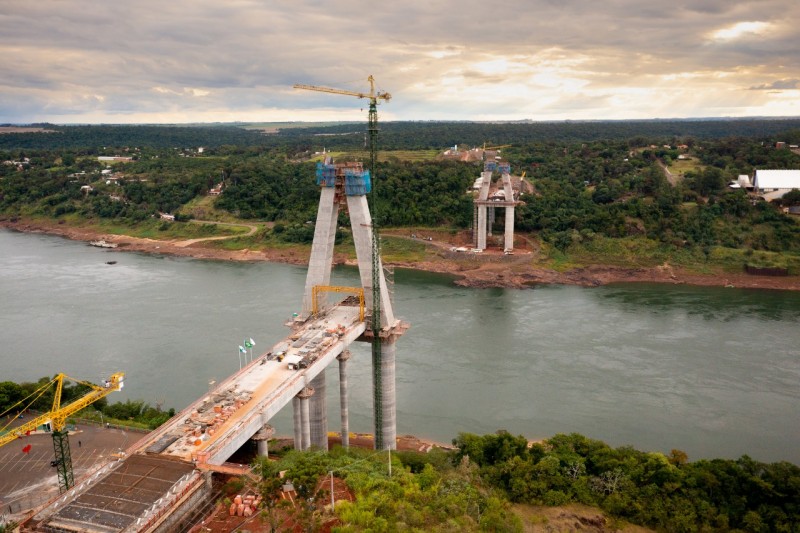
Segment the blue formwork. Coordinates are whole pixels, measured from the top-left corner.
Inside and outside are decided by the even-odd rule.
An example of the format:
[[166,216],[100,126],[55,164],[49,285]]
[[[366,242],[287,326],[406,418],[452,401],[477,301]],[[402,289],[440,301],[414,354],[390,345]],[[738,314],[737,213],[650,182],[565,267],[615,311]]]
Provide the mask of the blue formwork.
[[497,164],[496,161],[489,160],[484,163],[484,171],[491,172],[492,172],[497,168]]
[[335,183],[335,166],[331,164],[324,164],[318,161],[316,168],[316,184],[326,187],[334,187]]
[[500,173],[503,174],[510,174],[511,172],[511,168],[510,163],[505,162],[503,163],[499,163],[497,168]]
[[345,195],[350,196],[364,195],[371,192],[371,179],[369,171],[360,171],[352,169],[345,169]]

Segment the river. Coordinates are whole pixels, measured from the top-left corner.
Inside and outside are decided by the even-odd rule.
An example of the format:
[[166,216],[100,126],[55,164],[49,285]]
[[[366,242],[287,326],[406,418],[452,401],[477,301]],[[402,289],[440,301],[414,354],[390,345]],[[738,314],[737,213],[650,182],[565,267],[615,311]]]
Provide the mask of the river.
[[[460,432],[485,433],[503,429],[535,439],[573,431],[611,443],[656,451],[685,450],[691,459],[748,455],[762,461],[788,460],[800,465],[800,296],[797,292],[638,284],[599,287],[543,286],[525,290],[459,288],[447,276],[398,269],[394,284],[395,313],[412,324],[398,343],[397,367],[398,433],[448,442]],[[288,333],[282,323],[300,308],[306,268],[280,264],[207,261],[104,250],[57,237],[0,230],[0,380],[31,381],[60,372],[93,382],[117,370],[126,372],[126,388],[109,400],[141,399],[180,409],[205,392],[212,380],[218,381],[238,368],[238,347],[246,337],[256,339],[256,353],[262,353]],[[371,432],[371,377],[368,345],[355,343],[350,367],[351,431]],[[338,372],[332,367],[327,372],[330,430],[338,429]],[[357,271],[339,267],[334,274],[336,284],[357,285]],[[292,435],[291,413],[283,412],[273,421],[280,434]]]

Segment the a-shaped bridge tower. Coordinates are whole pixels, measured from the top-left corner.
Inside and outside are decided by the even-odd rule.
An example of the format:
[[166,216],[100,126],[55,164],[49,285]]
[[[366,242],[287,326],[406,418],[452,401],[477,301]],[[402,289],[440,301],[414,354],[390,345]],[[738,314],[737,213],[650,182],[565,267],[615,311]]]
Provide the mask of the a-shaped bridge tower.
[[[371,178],[369,170],[364,170],[361,163],[334,163],[329,159],[317,167],[317,184],[322,187],[303,300],[303,311],[298,319],[302,321],[324,312],[328,308],[327,291],[318,290],[330,286],[334,247],[340,210],[345,208],[349,214],[361,283],[362,295],[369,318],[375,314],[374,296],[378,293],[380,326],[377,340],[380,344],[380,358],[378,362],[373,358],[373,376],[373,397],[380,399],[375,401],[375,447],[394,449],[396,445],[396,405],[395,374],[396,340],[409,326],[395,318],[380,257],[374,257],[373,226],[367,198],[371,190]],[[310,399],[311,445],[327,450],[327,411],[325,397],[325,374],[321,373],[309,384],[316,392]],[[359,340],[376,342],[372,328],[368,328]],[[348,424],[343,414],[343,427]],[[341,393],[346,394],[346,386]]]

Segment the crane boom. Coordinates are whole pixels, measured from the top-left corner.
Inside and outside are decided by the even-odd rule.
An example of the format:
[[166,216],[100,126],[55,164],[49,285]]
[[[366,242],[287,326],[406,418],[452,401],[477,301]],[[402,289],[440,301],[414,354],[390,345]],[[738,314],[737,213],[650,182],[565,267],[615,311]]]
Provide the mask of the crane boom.
[[391,95],[387,92],[375,92],[374,85],[374,79],[371,75],[367,78],[370,83],[370,92],[369,94],[314,85],[294,84],[292,88],[337,94],[352,96],[359,98],[367,98],[374,102],[378,99],[382,99],[388,102],[391,98]]
[[82,397],[64,406],[60,406],[60,393],[62,389],[64,378],[70,378],[62,373],[57,375],[54,380],[57,388],[54,397],[53,409],[19,426],[9,429],[7,434],[0,436],[0,447],[11,442],[42,425],[50,422],[54,430],[61,431],[66,425],[66,420],[71,416],[82,409],[113,392],[122,389],[124,373],[120,372],[114,374],[107,380],[108,386],[101,386],[85,383],[93,389]]

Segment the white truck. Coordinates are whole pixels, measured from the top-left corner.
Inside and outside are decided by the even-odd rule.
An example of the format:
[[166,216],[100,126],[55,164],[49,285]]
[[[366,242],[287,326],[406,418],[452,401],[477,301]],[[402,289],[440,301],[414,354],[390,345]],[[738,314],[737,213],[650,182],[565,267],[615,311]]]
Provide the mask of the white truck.
[[290,370],[296,370],[299,368],[299,364],[302,359],[302,356],[294,354],[284,356],[284,362],[287,363],[287,368]]

